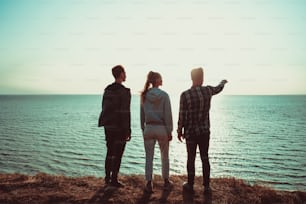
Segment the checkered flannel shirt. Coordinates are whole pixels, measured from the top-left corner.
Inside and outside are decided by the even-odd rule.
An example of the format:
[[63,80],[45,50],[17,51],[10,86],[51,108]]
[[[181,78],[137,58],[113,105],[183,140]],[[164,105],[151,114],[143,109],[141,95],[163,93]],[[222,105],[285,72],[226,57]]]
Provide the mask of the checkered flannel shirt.
[[205,132],[209,131],[210,127],[209,110],[210,110],[211,100],[212,96],[219,93],[224,89],[224,85],[220,84],[216,87],[208,86],[199,86],[193,87],[183,92],[180,97],[180,104],[179,113],[178,126],[177,133],[180,135],[184,135],[187,139],[191,137],[197,137]]

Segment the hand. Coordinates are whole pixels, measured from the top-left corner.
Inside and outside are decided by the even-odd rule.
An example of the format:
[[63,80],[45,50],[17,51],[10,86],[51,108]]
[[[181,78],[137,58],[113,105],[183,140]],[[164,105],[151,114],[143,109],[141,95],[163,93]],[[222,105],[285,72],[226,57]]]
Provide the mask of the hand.
[[185,138],[183,134],[178,134],[178,140],[181,142],[183,142],[182,139],[186,139]]
[[172,134],[168,135],[168,141],[171,141],[172,139],[172,135],[170,135]]
[[126,140],[127,142],[131,140],[131,135],[127,135],[126,138]]
[[224,85],[229,82],[227,80],[223,80],[219,83],[223,85]]

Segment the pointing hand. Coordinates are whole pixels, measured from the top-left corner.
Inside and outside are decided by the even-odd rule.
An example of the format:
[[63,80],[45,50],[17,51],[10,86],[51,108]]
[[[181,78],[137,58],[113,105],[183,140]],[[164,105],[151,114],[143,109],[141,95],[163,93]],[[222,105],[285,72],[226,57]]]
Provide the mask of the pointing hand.
[[229,82],[227,80],[223,80],[219,83],[223,85],[224,85]]

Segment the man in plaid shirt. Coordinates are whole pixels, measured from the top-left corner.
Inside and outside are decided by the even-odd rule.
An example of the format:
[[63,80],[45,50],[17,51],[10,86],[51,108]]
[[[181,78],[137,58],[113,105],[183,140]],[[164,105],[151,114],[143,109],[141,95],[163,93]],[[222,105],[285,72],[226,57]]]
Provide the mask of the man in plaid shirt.
[[177,131],[178,135],[178,139],[182,142],[182,139],[186,139],[186,143],[187,153],[188,157],[187,162],[188,182],[183,184],[183,189],[191,192],[195,191],[193,189],[195,173],[195,162],[196,152],[197,146],[199,146],[202,165],[204,193],[208,193],[211,192],[210,185],[210,167],[208,153],[210,134],[210,124],[209,113],[211,101],[212,96],[219,93],[223,90],[224,86],[227,82],[226,80],[222,80],[219,85],[215,87],[209,86],[202,86],[203,82],[203,68],[196,68],[191,71],[191,76],[193,84],[191,88],[185,91],[181,94],[180,101],[179,117],[178,122],[178,127]]

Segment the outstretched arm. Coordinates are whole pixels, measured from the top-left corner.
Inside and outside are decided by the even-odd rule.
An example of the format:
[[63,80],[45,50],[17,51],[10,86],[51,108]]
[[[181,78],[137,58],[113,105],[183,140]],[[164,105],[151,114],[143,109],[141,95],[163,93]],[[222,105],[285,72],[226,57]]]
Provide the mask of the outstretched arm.
[[223,90],[224,86],[228,81],[226,80],[222,80],[219,84],[219,85],[215,87],[209,86],[208,86],[212,96],[213,95],[214,95],[219,93]]

